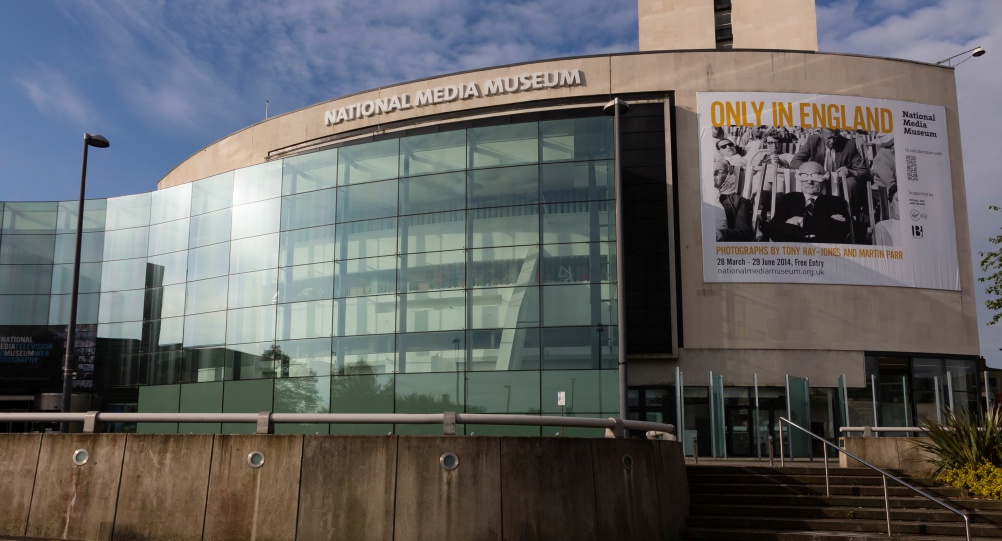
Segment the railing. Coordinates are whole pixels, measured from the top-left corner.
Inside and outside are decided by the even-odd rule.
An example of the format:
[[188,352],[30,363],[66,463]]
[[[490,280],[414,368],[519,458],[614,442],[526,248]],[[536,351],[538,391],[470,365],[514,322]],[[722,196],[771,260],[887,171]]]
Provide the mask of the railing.
[[456,424],[473,425],[508,425],[543,426],[609,429],[614,437],[621,438],[626,436],[628,430],[652,432],[648,437],[657,438],[664,434],[675,434],[675,427],[670,424],[634,420],[549,416],[494,414],[478,414],[451,412],[432,414],[409,414],[397,413],[375,414],[353,413],[275,413],[271,412],[249,413],[120,413],[91,411],[84,413],[38,412],[22,412],[0,413],[0,422],[83,423],[83,433],[100,432],[102,423],[254,423],[258,434],[274,434],[274,424],[442,424],[444,435],[456,435]]
[[924,433],[927,429],[920,427],[881,427],[864,426],[860,427],[841,427],[840,431],[844,433],[862,433],[864,437],[869,437],[876,433]]
[[780,453],[781,467],[785,467],[784,443],[782,425],[785,423],[799,430],[824,444],[824,465],[826,488],[826,496],[830,496],[830,485],[828,467],[828,447],[833,447],[839,452],[882,474],[884,501],[888,536],[892,536],[887,482],[888,478],[930,500],[962,517],[965,523],[966,539],[971,541],[970,519],[966,513],[923,491],[887,472],[854,455],[843,448],[834,444],[785,418],[779,417]]

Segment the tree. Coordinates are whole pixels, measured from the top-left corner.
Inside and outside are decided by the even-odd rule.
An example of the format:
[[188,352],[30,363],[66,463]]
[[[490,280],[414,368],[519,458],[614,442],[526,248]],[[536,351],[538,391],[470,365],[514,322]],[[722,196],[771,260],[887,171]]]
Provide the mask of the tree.
[[[988,324],[993,325],[999,322],[1002,317],[1002,234],[998,234],[989,238],[989,242],[997,249],[987,252],[978,252],[981,257],[980,268],[985,275],[979,277],[978,281],[988,284],[985,289],[989,297],[985,302],[986,307],[991,310],[993,314]],[[991,204],[990,210],[1000,211],[1000,207]]]

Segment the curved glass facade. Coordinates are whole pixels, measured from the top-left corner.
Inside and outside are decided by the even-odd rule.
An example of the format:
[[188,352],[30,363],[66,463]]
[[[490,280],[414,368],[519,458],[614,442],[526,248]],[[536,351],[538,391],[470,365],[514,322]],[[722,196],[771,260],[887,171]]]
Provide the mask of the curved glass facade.
[[[139,411],[240,412],[448,412],[559,414],[557,391],[567,392],[566,415],[612,416],[617,409],[617,327],[612,121],[605,116],[454,128],[351,144],[278,160],[155,192],[86,202],[78,322],[93,335],[95,387],[138,390]],[[5,203],[0,250],[0,326],[66,326],[68,318],[77,203]],[[536,427],[472,427],[478,433],[540,433]],[[250,426],[186,425],[184,431],[247,431]],[[333,426],[334,431],[386,433],[390,428]],[[279,431],[327,432],[328,426],[280,427]],[[442,429],[410,425],[398,427],[399,433]],[[140,430],[175,430],[170,426],[140,426]]]

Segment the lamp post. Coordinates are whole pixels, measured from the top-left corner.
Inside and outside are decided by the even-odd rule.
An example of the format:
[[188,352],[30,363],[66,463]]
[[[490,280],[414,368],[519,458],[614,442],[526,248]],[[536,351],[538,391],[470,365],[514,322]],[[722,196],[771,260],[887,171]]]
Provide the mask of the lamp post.
[[[70,409],[74,368],[72,361],[75,356],[75,343],[81,251],[87,164],[89,145],[98,148],[106,148],[110,146],[109,141],[101,135],[84,133],[80,186],[73,267],[70,309],[63,366],[62,412],[67,413]],[[60,428],[61,433],[69,432],[69,422],[62,422]]]
[[626,358],[625,317],[624,310],[625,304],[623,276],[624,272],[623,243],[623,208],[620,155],[619,121],[621,114],[625,114],[629,108],[628,103],[617,97],[603,107],[605,115],[613,116],[614,171],[616,238],[616,257],[617,299],[618,359],[619,393],[619,418],[626,420],[628,411],[627,402],[627,373]]
[[935,63],[935,65],[940,65],[946,63],[949,67],[949,61],[960,56],[970,53],[972,53],[970,57],[958,63],[957,65],[961,64],[972,58],[983,56],[987,52],[980,46],[978,46],[973,48],[954,55],[942,60]]

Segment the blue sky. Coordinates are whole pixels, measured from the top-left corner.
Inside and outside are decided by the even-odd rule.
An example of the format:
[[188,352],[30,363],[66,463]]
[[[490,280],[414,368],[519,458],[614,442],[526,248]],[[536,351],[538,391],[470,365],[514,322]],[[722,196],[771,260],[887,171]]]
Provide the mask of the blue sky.
[[[0,201],[76,199],[83,132],[102,133],[113,143],[110,149],[91,152],[88,174],[88,198],[109,197],[148,191],[177,164],[206,145],[263,119],[266,99],[271,116],[374,87],[446,73],[545,58],[638,50],[636,1],[632,0],[409,0],[405,2],[381,0],[196,1],[190,0],[33,0],[29,2],[6,1],[0,23],[0,118],[5,128],[0,134]],[[999,104],[996,97],[1002,85],[1002,4],[997,0],[818,0],[819,50],[935,61],[981,44],[989,53],[956,68],[971,237],[973,252],[989,249],[986,239],[1000,230],[1002,215],[988,212],[988,204],[1002,204],[1002,183],[998,179]],[[978,297],[982,351],[991,364],[1002,367],[1002,328],[987,327],[980,285]]]

